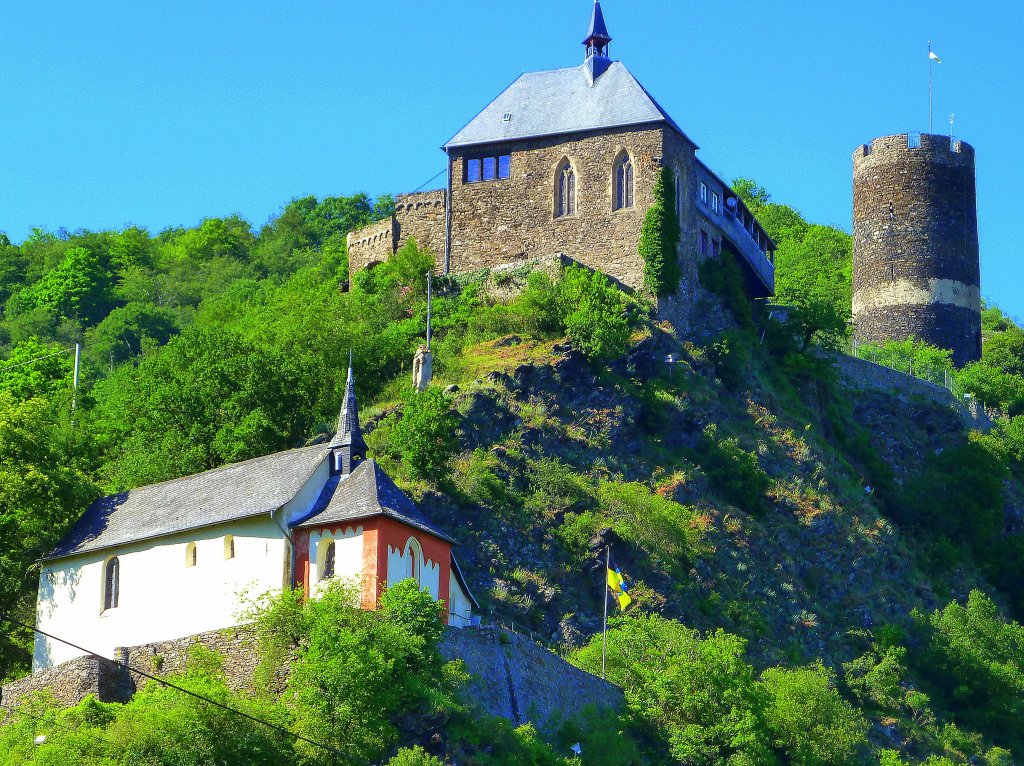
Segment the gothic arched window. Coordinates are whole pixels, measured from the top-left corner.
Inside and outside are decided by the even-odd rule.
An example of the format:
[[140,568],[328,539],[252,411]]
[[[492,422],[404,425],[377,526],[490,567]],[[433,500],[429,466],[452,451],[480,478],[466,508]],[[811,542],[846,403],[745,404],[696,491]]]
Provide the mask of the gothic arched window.
[[613,209],[633,208],[634,204],[634,174],[633,163],[627,152],[623,151],[616,160],[614,167],[613,194]]
[[556,173],[555,196],[555,218],[575,215],[576,210],[576,182],[574,170],[568,159],[564,159],[559,165]]
[[405,547],[406,567],[406,577],[420,583],[422,574],[422,569],[424,557],[422,549],[417,539],[410,537]]
[[104,585],[103,598],[104,610],[117,608],[119,601],[119,560],[116,556],[106,562],[104,570]]
[[235,541],[233,535],[226,535],[224,541],[224,559],[233,559],[235,556]]
[[323,562],[320,573],[320,580],[325,580],[335,576],[336,560],[336,548],[334,540],[330,540],[322,549],[322,560]]
[[197,548],[195,542],[191,542],[186,545],[185,567],[189,568],[195,566],[197,562]]

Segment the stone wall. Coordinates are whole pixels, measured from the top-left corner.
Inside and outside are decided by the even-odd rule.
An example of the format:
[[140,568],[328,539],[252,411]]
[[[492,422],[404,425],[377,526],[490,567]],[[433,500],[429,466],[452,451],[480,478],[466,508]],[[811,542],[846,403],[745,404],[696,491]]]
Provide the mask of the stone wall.
[[855,339],[859,342],[881,342],[915,337],[951,351],[958,366],[981,357],[980,305],[980,269],[976,201],[974,151],[965,141],[952,144],[947,136],[921,134],[919,148],[909,148],[907,134],[882,137],[854,152],[853,310]]
[[439,270],[442,266],[445,246],[446,206],[445,202],[447,194],[446,190],[434,190],[420,193],[397,195],[395,202],[395,232],[394,245],[395,251],[403,246],[410,238],[414,238],[419,246],[428,249],[435,257]]
[[441,645],[442,654],[449,659],[462,659],[473,676],[467,690],[468,699],[482,712],[507,719],[517,725],[530,721],[542,729],[546,725],[582,712],[588,706],[619,709],[625,702],[620,688],[571,665],[558,656],[523,636],[492,627],[447,630]]
[[[589,705],[615,708],[623,702],[619,689],[572,666],[557,656],[526,638],[494,628],[448,629],[439,648],[448,660],[463,659],[473,677],[466,691],[468,700],[484,712],[506,718],[517,725],[529,720],[540,726],[559,717],[571,716]],[[169,641],[117,649],[116,660],[146,673],[163,677],[184,672],[195,645],[219,652],[228,686],[235,690],[251,690],[258,661],[252,629],[242,626]],[[80,657],[3,686],[3,701],[15,708],[35,692],[50,691],[61,705],[72,706],[91,693],[106,702],[126,702],[148,679],[136,672],[126,671],[112,661],[95,657]],[[287,660],[277,670],[273,684],[275,691],[283,692],[288,672]]]
[[945,387],[930,382],[869,361],[843,354],[836,354],[835,359],[842,381],[852,389],[880,391],[903,401],[924,401],[934,406],[950,408],[957,412],[967,428],[987,431],[992,428],[992,422],[983,409],[975,403],[968,407]]
[[101,701],[110,702],[124,701],[130,698],[134,690],[132,682],[118,665],[108,660],[92,656],[82,656],[17,680],[3,686],[2,697],[5,705],[16,708],[27,702],[34,695],[40,693],[50,693],[61,706],[73,706],[90,694],[96,695]]
[[396,223],[394,218],[389,218],[366,227],[349,233],[347,239],[350,275],[373,264],[382,263],[394,253],[395,231]]
[[[644,214],[652,202],[652,190],[665,155],[665,127],[659,126],[597,131],[583,135],[537,138],[504,145],[460,149],[452,153],[452,180],[451,272],[469,272],[559,252],[589,267],[599,270],[634,290],[643,286],[643,262],[636,250]],[[465,183],[465,160],[482,154],[492,155],[511,154],[510,178],[474,183]],[[633,160],[635,182],[634,207],[612,210],[613,165],[624,150]],[[555,218],[555,174],[564,159],[571,161],[576,179],[576,214]]]

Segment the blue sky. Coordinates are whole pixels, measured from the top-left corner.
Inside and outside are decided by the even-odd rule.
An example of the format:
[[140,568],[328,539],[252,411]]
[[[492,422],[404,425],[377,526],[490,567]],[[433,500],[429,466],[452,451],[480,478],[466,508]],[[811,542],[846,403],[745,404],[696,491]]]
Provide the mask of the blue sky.
[[[194,225],[204,217],[240,213],[258,228],[293,196],[412,191],[446,167],[440,146],[521,72],[580,63],[591,0],[445,0],[385,3],[158,0],[28,3],[0,3],[0,228],[20,242],[33,226],[100,229],[134,223],[156,232],[168,226]],[[602,0],[613,41],[612,50],[701,147],[700,157],[725,177],[750,176],[812,220],[851,228],[851,155],[858,145],[882,134],[927,129],[927,41],[944,61],[935,67],[935,133],[948,133],[950,112],[956,113],[955,133],[976,147],[984,295],[1018,317],[1024,317],[1020,241],[1024,225],[1019,198],[1024,162],[1020,141],[1024,115],[1024,6],[1004,0],[972,6],[941,0],[926,4],[873,0],[857,2],[679,2],[675,0]]]

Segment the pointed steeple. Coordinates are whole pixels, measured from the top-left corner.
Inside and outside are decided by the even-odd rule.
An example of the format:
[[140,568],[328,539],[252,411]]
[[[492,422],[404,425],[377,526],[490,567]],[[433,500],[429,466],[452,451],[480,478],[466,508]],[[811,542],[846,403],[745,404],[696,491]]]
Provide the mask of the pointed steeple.
[[587,50],[587,59],[594,55],[607,57],[609,44],[612,40],[607,27],[599,0],[595,0],[588,34],[583,43]]
[[346,477],[352,470],[357,462],[366,458],[367,446],[363,437],[359,423],[357,401],[355,393],[351,357],[351,353],[346,388],[336,433],[329,445],[333,452],[332,463],[333,472]]
[[583,43],[586,49],[585,67],[589,77],[591,85],[612,65],[608,55],[609,45],[612,40],[607,27],[599,0],[595,0],[588,34]]

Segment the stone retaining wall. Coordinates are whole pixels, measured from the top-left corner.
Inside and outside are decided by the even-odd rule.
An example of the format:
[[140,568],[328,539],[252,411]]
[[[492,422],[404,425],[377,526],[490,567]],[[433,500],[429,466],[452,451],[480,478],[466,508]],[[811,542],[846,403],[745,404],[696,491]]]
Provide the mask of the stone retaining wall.
[[[447,629],[440,646],[442,654],[449,660],[462,659],[473,677],[466,691],[467,700],[483,712],[505,718],[518,725],[530,720],[539,726],[576,714],[591,705],[601,708],[621,706],[623,699],[620,689],[568,664],[563,659],[526,638],[494,628]],[[116,660],[162,678],[183,672],[196,645],[220,653],[228,686],[235,690],[251,690],[257,663],[253,629],[242,626],[158,643],[116,649]],[[148,679],[138,673],[129,672],[109,660],[90,656],[77,658],[3,686],[3,703],[16,708],[36,692],[51,692],[61,706],[73,706],[92,693],[103,702],[127,702]],[[283,692],[289,665],[286,661],[277,671],[274,683],[275,691]]]
[[481,712],[507,719],[517,725],[530,721],[542,728],[580,713],[587,707],[619,709],[625,702],[620,688],[571,665],[558,656],[523,636],[492,627],[447,630],[440,648],[446,658],[463,660],[473,677],[466,691],[470,702]]

